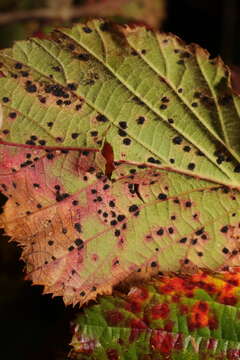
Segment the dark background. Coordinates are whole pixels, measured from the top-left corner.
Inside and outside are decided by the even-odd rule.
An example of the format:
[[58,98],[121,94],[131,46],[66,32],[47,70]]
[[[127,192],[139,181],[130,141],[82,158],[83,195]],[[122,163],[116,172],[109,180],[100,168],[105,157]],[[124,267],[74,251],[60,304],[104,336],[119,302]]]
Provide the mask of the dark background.
[[[66,360],[69,349],[68,344],[71,338],[70,323],[76,310],[71,307],[65,308],[60,297],[52,299],[50,295],[41,296],[42,287],[30,286],[29,282],[23,281],[23,263],[19,261],[21,251],[15,244],[7,242],[8,238],[0,232],[0,313],[1,335],[0,358],[10,360],[14,359],[23,360]],[[162,28],[165,31],[173,32],[188,42],[195,42],[208,49],[213,56],[221,55],[227,64],[240,66],[240,2],[236,0],[168,0],[167,18]],[[25,26],[29,28],[29,24],[24,23],[12,23],[0,27],[0,48],[10,46],[15,39],[24,38],[26,33]],[[37,7],[38,1],[23,0],[19,1],[5,0],[0,0],[0,14],[9,11],[15,11],[21,3],[21,9],[24,5],[28,8]],[[51,23],[41,20],[41,25],[52,27]],[[0,204],[4,204],[5,199],[0,194]],[[35,31],[38,25],[33,24],[32,27]]]

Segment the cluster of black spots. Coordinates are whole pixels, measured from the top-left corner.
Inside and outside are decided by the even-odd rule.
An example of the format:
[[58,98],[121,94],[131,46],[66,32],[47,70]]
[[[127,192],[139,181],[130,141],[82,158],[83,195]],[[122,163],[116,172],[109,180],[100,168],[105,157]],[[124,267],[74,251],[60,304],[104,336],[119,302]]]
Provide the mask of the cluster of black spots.
[[90,27],[86,26],[85,26],[81,29],[87,34],[93,33],[91,32],[93,31]]
[[174,122],[175,121],[171,118],[170,118],[167,120],[169,124],[173,124]]
[[180,87],[177,91],[179,92],[177,93],[183,93],[183,89],[181,88]]
[[233,159],[232,158],[229,154],[227,154],[225,149],[219,149],[214,152],[214,156],[216,156],[216,161],[218,165],[222,164],[222,162],[227,161],[225,162],[229,162]]
[[155,164],[161,164],[161,161],[152,157],[149,157],[147,160],[147,162]]
[[73,251],[75,249],[74,246],[70,246],[68,249],[69,252]]
[[171,218],[171,220],[176,220],[176,216],[174,215],[172,215]]
[[3,97],[2,100],[4,103],[7,103],[11,100],[7,97]]
[[48,242],[49,247],[50,245],[51,247],[54,243],[54,241],[50,240]]
[[199,251],[198,250],[197,254],[200,258],[201,257],[203,256],[203,252]]
[[131,169],[129,170],[130,174],[135,174],[136,173],[136,169]]
[[171,164],[174,164],[175,163],[175,159],[173,158],[172,158],[169,160]]
[[53,122],[48,122],[47,125],[50,129],[53,125]]
[[69,94],[66,92],[62,86],[55,84],[47,84],[44,88],[45,92],[49,94],[51,94],[56,97],[61,97],[65,99],[69,98]]
[[185,237],[184,237],[178,241],[181,243],[186,243],[187,242],[187,238]]
[[96,119],[99,123],[100,122],[104,123],[108,121],[108,120],[104,115],[100,114],[99,113],[96,117]]
[[181,136],[175,136],[172,140],[173,144],[178,145],[180,145],[182,143],[183,139]]
[[30,93],[34,93],[38,90],[37,89],[36,85],[31,82],[33,81],[28,81],[30,80],[26,81],[25,86],[25,90]]
[[138,125],[140,125],[144,124],[145,120],[146,119],[142,116],[141,116],[137,118],[136,121]]
[[189,259],[185,259],[183,263],[186,265],[189,264],[190,260],[189,262]]
[[136,96],[135,95],[132,99],[132,101],[133,101],[137,104],[141,106],[144,105],[144,102],[141,100]]

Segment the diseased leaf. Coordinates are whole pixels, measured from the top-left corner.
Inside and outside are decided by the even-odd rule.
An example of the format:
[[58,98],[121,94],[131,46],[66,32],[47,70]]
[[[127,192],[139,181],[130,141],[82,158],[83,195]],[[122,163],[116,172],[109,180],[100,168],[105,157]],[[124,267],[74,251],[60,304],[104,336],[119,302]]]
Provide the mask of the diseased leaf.
[[28,277],[35,283],[45,285],[45,292],[63,296],[66,303],[84,303],[99,294],[111,292],[112,286],[132,275],[133,278],[145,278],[160,271],[195,271],[199,268],[219,271],[225,266],[239,266],[239,192],[240,176],[239,121],[240,99],[231,89],[229,72],[219,59],[212,60],[207,53],[196,45],[187,46],[172,35],[155,33],[145,28],[112,25],[100,20],[94,20],[86,24],[56,31],[49,40],[35,39],[16,43],[14,47],[1,52],[2,72],[6,77],[0,79],[0,97],[3,109],[0,156],[1,160],[0,176],[1,190],[9,197],[1,221],[7,233],[24,247],[23,258],[27,264]]
[[101,298],[99,304],[85,308],[83,313],[79,314],[74,323],[74,334],[71,344],[73,348],[70,355],[70,359],[118,360],[116,359],[133,360],[154,359],[161,360],[165,359],[178,360],[182,359],[195,360],[235,360],[240,358],[239,339],[240,330],[239,307],[240,301],[239,292],[240,274],[225,272],[215,276],[201,272],[194,275],[178,277],[170,276],[160,277],[149,283],[132,287],[127,295],[120,293],[110,296]]

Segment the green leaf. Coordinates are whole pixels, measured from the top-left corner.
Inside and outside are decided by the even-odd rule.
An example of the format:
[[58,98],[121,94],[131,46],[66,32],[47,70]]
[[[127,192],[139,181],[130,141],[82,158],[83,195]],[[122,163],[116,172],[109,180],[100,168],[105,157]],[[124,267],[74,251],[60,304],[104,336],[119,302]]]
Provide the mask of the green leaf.
[[[230,87],[230,74],[220,59],[211,60],[207,52],[195,45],[187,46],[174,36],[152,32],[144,27],[132,27],[113,25],[94,19],[86,25],[77,25],[72,29],[61,29],[52,34],[49,40],[33,39],[16,43],[14,47],[0,52],[1,70],[6,77],[0,78],[0,95],[3,111],[0,156],[1,160],[0,175],[2,190],[9,198],[0,220],[8,234],[24,247],[23,258],[27,264],[28,278],[39,284],[45,285],[45,291],[63,296],[66,303],[84,303],[99,294],[111,292],[112,286],[132,275],[133,278],[146,278],[160,271],[195,271],[199,268],[219,271],[225,266],[239,266],[239,203],[240,167],[239,122],[240,100]],[[106,147],[113,151],[114,164],[106,157]]]
[[201,272],[193,276],[171,277],[161,277],[148,284],[137,285],[132,287],[127,295],[123,293],[116,293],[115,295],[101,298],[99,304],[87,307],[77,317],[74,323],[74,334],[71,344],[73,348],[70,357],[75,359],[114,360],[118,359],[131,360],[149,359],[194,360],[206,359],[211,360],[231,360],[238,359],[240,355],[240,331],[239,308],[240,301],[239,294],[239,274],[226,272],[214,277]]

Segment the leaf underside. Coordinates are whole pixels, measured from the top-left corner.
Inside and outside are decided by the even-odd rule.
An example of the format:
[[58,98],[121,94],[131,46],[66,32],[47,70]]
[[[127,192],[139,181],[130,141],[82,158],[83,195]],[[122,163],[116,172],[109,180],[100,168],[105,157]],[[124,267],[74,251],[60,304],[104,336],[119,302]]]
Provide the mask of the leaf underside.
[[71,344],[73,348],[70,355],[70,359],[116,360],[120,359],[129,360],[144,360],[148,359],[165,360],[237,360],[240,356],[240,320],[239,316],[240,292],[239,284],[240,280],[239,273],[227,272],[214,276],[199,271],[196,275],[181,277],[161,277],[149,283],[132,287],[128,294],[120,293],[110,296],[101,298],[99,304],[86,308],[83,313],[78,315],[74,323],[74,332]]
[[[160,271],[176,271],[193,272],[200,268],[219,271],[227,266],[239,266],[239,210],[240,163],[239,121],[240,97],[233,93],[229,84],[230,74],[220,59],[211,60],[207,52],[195,45],[186,46],[176,36],[152,32],[143,27],[118,26],[99,20],[92,20],[88,24],[55,31],[49,40],[32,39],[16,43],[14,47],[0,52],[1,71],[6,76],[0,79],[0,97],[3,111],[0,152],[0,176],[1,190],[9,199],[0,218],[0,222],[10,236],[22,245],[28,280],[45,286],[45,292],[63,296],[66,303],[83,303],[103,293],[110,293],[113,285],[129,277],[146,278]],[[107,144],[115,155],[112,174],[106,172],[106,161],[102,153]]]

